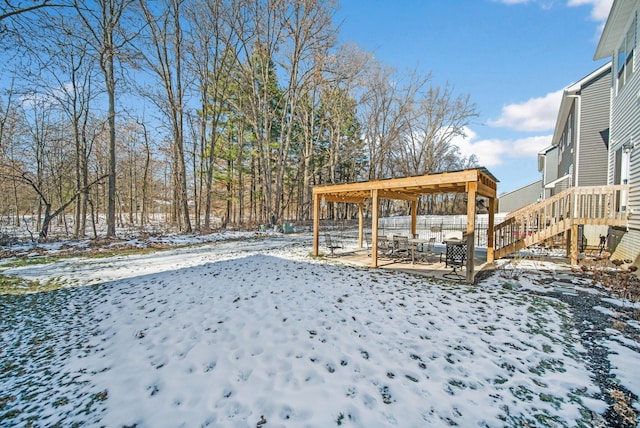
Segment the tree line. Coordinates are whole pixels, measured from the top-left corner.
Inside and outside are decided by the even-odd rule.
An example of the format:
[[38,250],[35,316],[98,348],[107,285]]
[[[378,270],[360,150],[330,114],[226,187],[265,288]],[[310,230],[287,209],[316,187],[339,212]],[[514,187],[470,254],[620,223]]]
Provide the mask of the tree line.
[[[181,232],[208,231],[214,228],[309,220],[312,214],[311,188],[316,185],[424,174],[475,166],[475,158],[465,158],[452,142],[478,114],[468,95],[457,95],[452,85],[435,86],[431,75],[412,70],[400,72],[356,46],[338,44],[339,27],[334,21],[339,4],[333,0],[43,0],[4,2],[0,7],[0,48],[3,65],[0,101],[0,208],[3,222],[36,230],[40,240],[46,240],[51,222],[56,221],[70,237],[97,236],[97,223],[106,221],[106,237],[115,237],[117,225],[147,226],[158,213]],[[421,199],[420,212],[452,212],[457,198],[442,197]],[[350,216],[349,209],[335,205],[326,214],[331,217]]]

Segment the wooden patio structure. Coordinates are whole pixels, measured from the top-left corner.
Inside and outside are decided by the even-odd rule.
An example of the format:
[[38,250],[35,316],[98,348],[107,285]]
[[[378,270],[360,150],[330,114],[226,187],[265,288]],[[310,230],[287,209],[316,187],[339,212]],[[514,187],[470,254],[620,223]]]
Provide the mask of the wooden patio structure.
[[476,196],[488,197],[488,210],[489,214],[488,227],[489,231],[488,236],[487,261],[493,262],[493,232],[497,193],[497,179],[484,167],[434,174],[330,185],[314,186],[313,191],[313,219],[314,224],[313,245],[313,253],[316,257],[319,253],[319,230],[321,202],[341,202],[359,204],[359,221],[358,244],[362,249],[364,233],[364,202],[369,199],[372,201],[371,267],[378,267],[378,220],[380,199],[404,200],[411,202],[411,233],[416,234],[417,201],[421,195],[467,193],[467,281],[472,282],[474,275],[473,263],[476,202]]

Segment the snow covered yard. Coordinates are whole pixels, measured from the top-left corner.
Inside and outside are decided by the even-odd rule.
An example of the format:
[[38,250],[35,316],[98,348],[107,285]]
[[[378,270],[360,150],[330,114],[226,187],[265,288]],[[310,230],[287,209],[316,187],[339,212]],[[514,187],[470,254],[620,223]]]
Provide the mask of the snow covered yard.
[[[410,274],[343,266],[333,260],[311,259],[308,235],[217,243],[156,253],[96,259],[77,257],[50,264],[10,268],[3,273],[37,281],[55,280],[71,287],[47,292],[0,297],[0,425],[68,426],[75,424],[118,426],[324,427],[333,426],[374,427],[475,426],[607,426],[600,416],[609,408],[587,365],[586,354],[567,304],[528,291],[553,287],[524,280],[517,283],[496,273],[475,286],[439,282]],[[613,333],[610,342],[621,349],[630,369],[618,368],[625,373],[638,373],[638,344],[616,340]],[[623,381],[635,381],[622,373]]]

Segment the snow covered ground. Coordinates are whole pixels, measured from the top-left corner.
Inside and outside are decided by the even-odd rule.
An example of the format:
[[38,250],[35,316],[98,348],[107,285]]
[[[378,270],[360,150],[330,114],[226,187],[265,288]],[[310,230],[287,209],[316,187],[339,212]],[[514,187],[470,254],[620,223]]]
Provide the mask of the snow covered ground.
[[[55,291],[0,297],[0,426],[43,426],[62,425],[164,427],[283,427],[568,426],[607,426],[601,416],[609,406],[587,365],[586,356],[568,306],[559,300],[535,294],[559,286],[502,269],[475,286],[439,282],[406,273],[344,266],[336,259],[310,258],[311,243],[309,235],[291,235],[210,243],[154,253],[103,258],[72,257],[54,263],[8,268],[2,273],[42,282],[52,279],[68,286]],[[613,350],[611,365],[621,383],[638,395],[639,342],[621,338],[614,329],[604,345]],[[567,268],[541,264],[528,267],[552,277],[567,274]],[[527,270],[526,261],[512,269]]]

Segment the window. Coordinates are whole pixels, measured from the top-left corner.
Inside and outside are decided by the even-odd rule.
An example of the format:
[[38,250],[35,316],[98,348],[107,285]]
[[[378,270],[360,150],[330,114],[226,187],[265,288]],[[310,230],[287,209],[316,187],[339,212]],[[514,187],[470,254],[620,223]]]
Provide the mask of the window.
[[633,19],[631,24],[618,50],[617,63],[617,69],[618,93],[630,78],[633,73],[634,52],[636,37],[637,14]]
[[[620,147],[615,151],[613,178],[614,184],[628,184],[629,176],[630,153],[622,148],[624,147]],[[616,201],[616,209],[622,211],[626,211],[627,193],[626,191],[622,191],[617,194]]]

